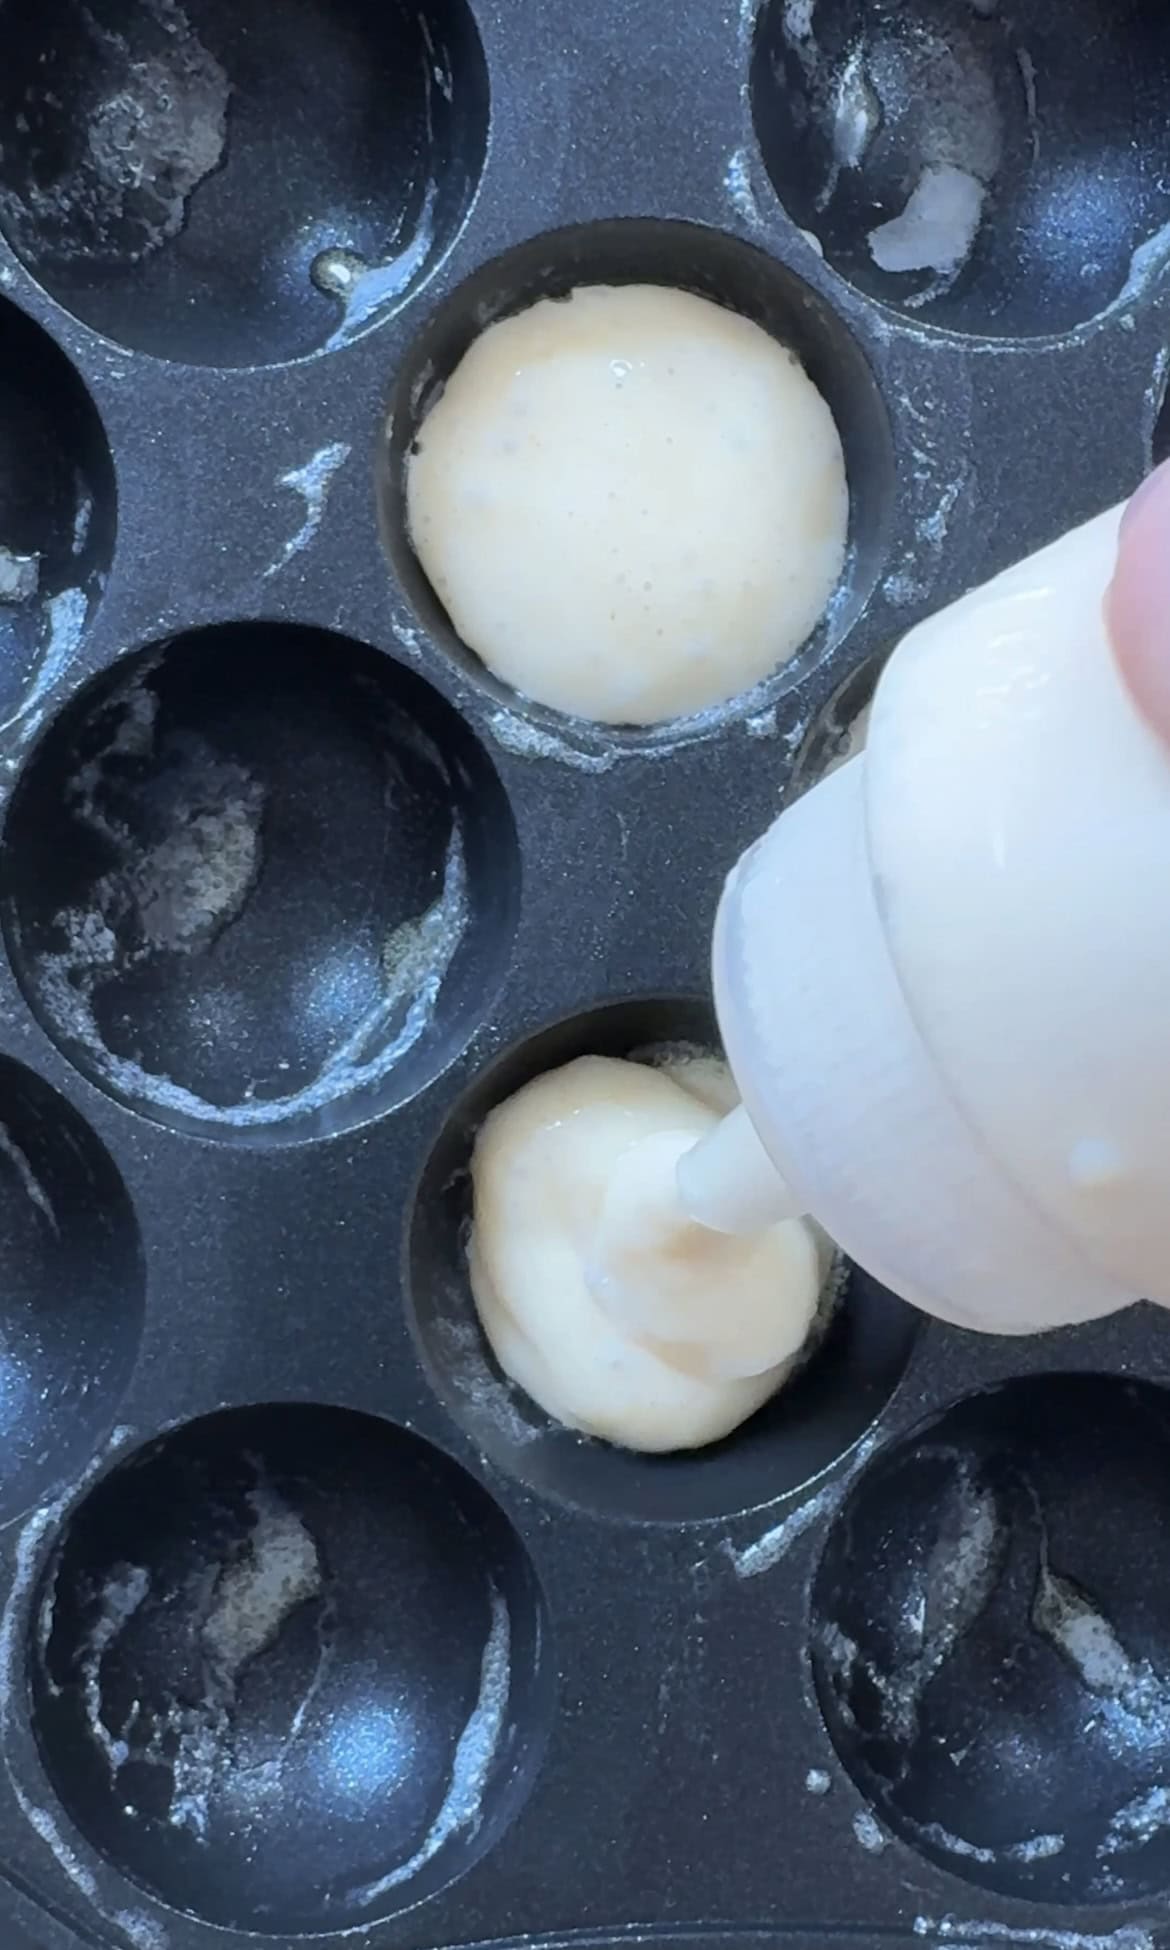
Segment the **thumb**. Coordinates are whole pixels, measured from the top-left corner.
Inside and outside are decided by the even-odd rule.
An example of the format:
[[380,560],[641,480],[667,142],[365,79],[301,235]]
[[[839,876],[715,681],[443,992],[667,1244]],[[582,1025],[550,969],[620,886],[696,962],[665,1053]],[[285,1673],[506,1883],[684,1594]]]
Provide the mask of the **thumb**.
[[1160,738],[1170,745],[1170,466],[1167,462],[1143,483],[1127,508],[1122,523],[1117,564],[1105,605],[1106,620],[1121,675],[1141,715]]

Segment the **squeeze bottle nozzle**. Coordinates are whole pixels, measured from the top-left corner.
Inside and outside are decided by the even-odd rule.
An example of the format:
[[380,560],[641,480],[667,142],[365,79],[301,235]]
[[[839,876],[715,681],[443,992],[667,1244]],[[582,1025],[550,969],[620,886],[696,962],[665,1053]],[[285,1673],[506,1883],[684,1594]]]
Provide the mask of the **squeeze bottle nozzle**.
[[795,1212],[811,1214],[856,1262],[925,1311],[982,1330],[1020,1332],[1102,1316],[1142,1296],[1170,1303],[1170,757],[1140,718],[1116,670],[1102,604],[1115,564],[1121,509],[1112,509],[910,631],[891,657],[876,691],[866,748],[784,812],[730,874],[718,913],[712,962],[719,1025],[744,1108],[679,1164],[678,1186],[686,1209],[705,1225],[733,1233]]

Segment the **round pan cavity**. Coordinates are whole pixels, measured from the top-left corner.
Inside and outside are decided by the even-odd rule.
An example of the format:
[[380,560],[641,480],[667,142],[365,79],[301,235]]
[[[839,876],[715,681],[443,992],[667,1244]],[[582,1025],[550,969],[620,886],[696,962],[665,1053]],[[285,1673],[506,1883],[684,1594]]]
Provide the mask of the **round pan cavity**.
[[972,1884],[1052,1904],[1137,1900],[1170,1888],[1170,1628],[1163,1596],[1170,1565],[1164,1489],[1170,1470],[1170,1394],[1151,1385],[1100,1375],[1051,1375],[1018,1380],[960,1402],[870,1463],[837,1517],[813,1586],[811,1657],[825,1721],[843,1762],[884,1823],[910,1845]]
[[222,1139],[292,1141],[348,1128],[415,1094],[455,1057],[490,1006],[507,966],[518,899],[518,856],[511,810],[491,763],[451,707],[417,677],[368,647],[330,633],[270,624],[234,624],[192,633],[152,647],[94,682],[62,715],[36,750],[9,812],[0,893],[10,954],[28,1000],[47,1031],[95,1083],[154,1120]]
[[[734,237],[693,224],[645,219],[611,219],[541,235],[481,267],[440,306],[406,353],[395,382],[377,474],[377,498],[383,540],[393,570],[429,635],[493,700],[547,726],[643,745],[676,740],[681,731],[719,725],[737,710],[755,709],[791,686],[847,634],[869,597],[884,561],[894,499],[892,440],[884,404],[865,355],[836,313],[789,268]],[[566,296],[579,284],[651,283],[686,290],[715,301],[760,325],[794,352],[832,411],[843,444],[850,495],[849,547],[843,575],[820,624],[804,647],[772,677],[742,698],[703,714],[649,730],[625,731],[593,726],[533,703],[497,680],[457,636],[411,547],[406,513],[406,469],[412,443],[429,406],[474,339],[488,326],[544,298]]]
[[989,0],[818,0],[815,6],[768,0],[757,18],[749,86],[757,138],[773,186],[792,219],[816,238],[828,262],[857,289],[927,323],[978,336],[1024,337],[1065,333],[1107,309],[1141,268],[1134,256],[1170,224],[1170,147],[1165,110],[1170,78],[1170,20],[1160,0],[1037,0],[1010,8]]
[[169,1905],[211,1923],[277,1938],[357,1927],[400,1911],[453,1881],[491,1848],[535,1777],[552,1708],[553,1673],[542,1598],[521,1542],[491,1498],[458,1465],[403,1429],[341,1409],[294,1403],[223,1412],[172,1432],[111,1472],[74,1512],[38,1593],[31,1661],[34,1727],[45,1767],[76,1829],[121,1872]]
[[0,1258],[5,1270],[0,1307],[0,1438],[5,1462],[0,1478],[0,1524],[22,1514],[54,1486],[84,1466],[112,1425],[137,1357],[144,1320],[145,1276],[135,1214],[117,1169],[94,1132],[61,1096],[19,1063],[0,1058]]
[[408,1309],[429,1379],[448,1411],[494,1465],[538,1494],[608,1517],[679,1523],[730,1515],[802,1489],[849,1450],[884,1408],[902,1376],[917,1328],[911,1311],[853,1267],[837,1271],[834,1309],[823,1340],[805,1367],[775,1398],[723,1442],[689,1454],[641,1455],[586,1437],[555,1423],[499,1371],[482,1332],[470,1288],[466,1252],[471,1213],[470,1161],[476,1133],[488,1112],[537,1075],[586,1054],[644,1058],[672,1048],[713,1049],[717,1041],[709,1005],[677,999],[640,999],[609,1005],[555,1024],[508,1051],[483,1074],[452,1112],[424,1168],[411,1217],[408,1244]]
[[352,338],[394,311],[432,270],[461,229],[478,184],[488,140],[488,81],[483,53],[468,1],[287,0],[277,9],[259,0],[16,0],[5,9],[5,60],[0,81],[0,222],[24,263],[59,302],[90,326],[131,349],[198,364],[242,367],[288,360]]
[[113,559],[116,524],[115,478],[109,448],[96,408],[75,368],[42,328],[8,301],[0,299],[0,730],[20,720],[29,728],[42,699],[77,644]]

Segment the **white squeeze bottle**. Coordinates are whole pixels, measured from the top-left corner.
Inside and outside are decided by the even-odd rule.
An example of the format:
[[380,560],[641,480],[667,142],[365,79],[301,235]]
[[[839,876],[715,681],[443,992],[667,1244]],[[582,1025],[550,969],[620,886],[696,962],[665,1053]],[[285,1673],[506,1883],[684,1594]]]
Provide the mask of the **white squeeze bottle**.
[[1104,1315],[1142,1296],[1170,1303],[1170,756],[1136,713],[1110,653],[1101,606],[1116,560],[1120,508],[1073,532],[911,631],[891,657],[876,692],[866,748],[783,814],[729,876],[714,940],[714,987],[721,1034],[744,1104],[678,1164],[677,1188],[688,1214],[717,1231],[742,1233],[778,1217],[810,1213],[861,1266],[925,1311],[965,1325],[1015,1333]]

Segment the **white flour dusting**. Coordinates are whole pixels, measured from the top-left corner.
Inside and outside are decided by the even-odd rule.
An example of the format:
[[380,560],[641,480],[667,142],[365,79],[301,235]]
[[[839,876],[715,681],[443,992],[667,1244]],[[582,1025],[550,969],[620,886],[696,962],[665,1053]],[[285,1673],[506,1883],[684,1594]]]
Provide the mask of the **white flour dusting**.
[[144,1568],[121,1563],[113,1569],[100,1591],[92,1594],[97,1606],[95,1618],[83,1642],[79,1662],[81,1684],[91,1736],[104,1753],[113,1778],[125,1766],[131,1754],[124,1734],[114,1735],[106,1721],[102,1690],[102,1668],[105,1657],[150,1593],[150,1577]]
[[280,554],[263,572],[265,580],[275,576],[312,541],[320,526],[334,477],[353,451],[348,443],[336,442],[319,449],[302,467],[290,470],[279,477],[277,485],[300,496],[304,503],[304,517],[300,526],[284,545]]
[[[130,1620],[152,1594],[148,1572],[128,1565],[117,1566],[102,1589],[100,1609],[80,1656],[79,1671],[91,1734],[115,1775],[130,1762],[159,1769],[170,1787],[167,1821],[203,1843],[208,1839],[213,1798],[235,1761],[234,1720],[240,1678],[246,1668],[275,1644],[288,1619],[305,1604],[323,1595],[324,1579],[316,1544],[299,1515],[286,1502],[255,1464],[255,1487],[247,1495],[252,1527],[217,1569],[202,1566],[184,1590],[156,1597],[156,1605],[190,1607],[197,1635],[199,1684],[194,1701],[173,1692],[145,1710],[138,1700],[117,1734],[108,1727],[102,1696],[102,1661]],[[316,1673],[272,1769],[278,1772],[298,1736],[327,1660],[323,1610],[318,1626],[320,1649]]]
[[915,543],[898,558],[882,584],[888,599],[901,606],[927,599],[957,510],[969,522],[977,501],[978,479],[969,458],[956,463],[952,450],[937,437],[941,400],[929,387],[919,387],[912,393],[900,388],[897,393],[898,405],[911,429],[909,484],[914,506]]
[[[0,1747],[6,1754],[12,1703],[19,1696],[23,1669],[20,1622],[28,1595],[40,1569],[40,1553],[45,1537],[55,1530],[74,1497],[79,1497],[102,1465],[102,1457],[96,1455],[77,1482],[68,1490],[36,1511],[24,1525],[17,1545],[14,1572],[9,1597],[0,1620]],[[46,1664],[52,1628],[56,1587],[50,1587],[34,1625],[38,1650],[48,1678]]]
[[1009,1845],[1004,1852],[1012,1859],[1025,1863],[1049,1859],[1063,1852],[1066,1845],[1066,1838],[1061,1833],[1041,1833],[1022,1842]]
[[[517,757],[552,760],[589,774],[606,774],[625,759],[663,760],[724,728],[742,722],[748,737],[765,738],[777,730],[778,705],[763,703],[771,684],[770,677],[737,698],[676,722],[678,733],[649,742],[627,743],[607,742],[601,751],[584,751],[514,711],[497,708],[486,721],[496,744]],[[834,630],[841,607],[849,598],[851,561],[848,557],[841,581],[824,612],[822,626]],[[803,724],[793,736],[798,740],[804,729]]]
[[36,553],[22,554],[0,544],[0,604],[19,606],[32,602],[37,596],[40,583],[40,556]]
[[785,40],[797,55],[808,74],[814,72],[818,64],[819,52],[815,38],[815,18],[816,0],[783,0],[782,29]]
[[489,728],[496,742],[504,749],[519,757],[556,760],[578,770],[599,775],[612,769],[619,757],[619,748],[611,746],[599,753],[584,752],[564,742],[520,715],[506,710],[497,710],[488,720]]
[[93,882],[86,907],[66,910],[57,917],[64,948],[43,958],[44,989],[66,1027],[108,1061],[94,1015],[94,996],[105,981],[127,973],[160,952],[190,953],[208,947],[242,910],[260,874],[264,789],[236,761],[220,758],[202,738],[192,733],[174,739],[147,810],[148,838],[141,836],[107,802],[105,790],[112,763],[153,752],[158,702],[153,692],[140,686],[128,696],[106,745],[78,770],[67,789],[70,809],[81,824],[108,843],[116,862]]
[[949,1854],[966,1858],[988,1866],[1007,1861],[1025,1863],[1049,1859],[1063,1852],[1066,1838],[1060,1834],[1039,1834],[1018,1842],[1004,1844],[993,1848],[975,1844],[951,1832],[939,1823],[918,1824],[915,1832],[925,1841]]
[[819,1522],[836,1500],[839,1486],[834,1484],[823,1489],[798,1507],[788,1516],[753,1543],[738,1549],[728,1540],[724,1540],[723,1547],[739,1578],[752,1578],[772,1569],[804,1534]]
[[1117,1854],[1143,1847],[1170,1826],[1170,1789],[1160,1783],[1120,1808],[1113,1817],[1098,1852],[1100,1858],[1107,1859]]
[[94,509],[94,502],[83,481],[79,479],[77,485],[77,498],[73,525],[71,551],[73,556],[77,558],[83,555],[88,541]]
[[134,1950],[167,1950],[169,1939],[165,1928],[153,1920],[135,1912],[119,1911],[111,1913],[111,1922],[127,1939],[134,1946]]
[[547,1433],[547,1422],[531,1419],[525,1405],[527,1400],[512,1383],[496,1374],[488,1364],[483,1335],[478,1323],[464,1317],[449,1317],[436,1325],[436,1340],[442,1350],[445,1367],[453,1385],[470,1406],[512,1444],[519,1447],[541,1438]]
[[818,1645],[835,1678],[840,1710],[848,1714],[847,1698],[856,1669],[862,1672],[881,1700],[883,1733],[903,1748],[912,1744],[917,1734],[923,1692],[979,1618],[996,1586],[1008,1541],[993,1493],[972,1480],[965,1466],[957,1471],[939,1513],[937,1536],[916,1586],[907,1601],[905,1623],[915,1651],[902,1653],[889,1668],[864,1655],[855,1640],[831,1619],[822,1619],[817,1626]]
[[[220,1702],[208,1698],[200,1708],[173,1706],[165,1722],[155,1728],[150,1746],[134,1755],[170,1772],[171,1796],[168,1818],[171,1827],[189,1832],[198,1842],[207,1842],[210,1818],[210,1802],[219,1767],[230,1743],[230,1721]],[[173,1749],[169,1765],[163,1747],[164,1737]]]
[[157,951],[191,952],[209,946],[242,910],[259,877],[262,860],[260,834],[265,801],[264,789],[238,762],[218,756],[201,736],[187,733],[170,745],[170,762],[149,807],[149,822],[159,837],[144,841],[115,815],[104,812],[87,779],[80,779],[71,807],[88,829],[105,836],[121,855],[117,864],[93,884],[90,906],[74,919],[92,953],[99,943],[111,966],[126,970]]
[[940,494],[938,502],[931,512],[918,518],[915,524],[916,534],[920,540],[936,551],[940,550],[947,537],[951,516],[966,484],[966,475],[961,473],[959,477],[947,483]]
[[723,1540],[722,1548],[740,1578],[752,1578],[770,1570],[785,1557],[794,1544],[811,1528],[834,1511],[872,1453],[878,1438],[876,1431],[871,1430],[856,1447],[846,1469],[750,1545],[738,1548],[728,1539]]
[[407,918],[388,933],[382,948],[383,997],[378,1009],[384,1014],[392,1014],[401,1006],[409,1002],[402,1048],[409,1047],[429,1020],[440,986],[466,922],[466,876],[460,836],[455,830],[449,846],[442,894],[421,915]]
[[1153,279],[1161,274],[1170,260],[1170,222],[1137,247],[1133,254],[1125,283],[1117,297],[1099,318],[1104,319],[1112,312],[1140,299]]
[[1087,1690],[1121,1712],[1121,1731],[1127,1721],[1152,1726],[1170,1739],[1170,1685],[1144,1660],[1135,1660],[1128,1654],[1115,1629],[1078,1587],[1052,1570],[1049,1563],[1046,1535],[1042,1535],[1040,1570],[1031,1615],[1032,1627],[1051,1642],[1073,1667]]
[[320,1594],[324,1583],[317,1545],[299,1515],[261,1478],[247,1496],[254,1523],[244,1555],[225,1566],[216,1584],[212,1604],[201,1630],[201,1645],[221,1681],[233,1689],[243,1667],[273,1644],[289,1616],[301,1605]]
[[866,66],[865,41],[858,41],[850,51],[836,80],[827,130],[831,159],[825,180],[816,198],[815,208],[824,213],[837,190],[842,172],[859,170],[881,126],[883,115],[881,103],[870,81]]
[[1139,1925],[1124,1925],[1113,1931],[1101,1933],[1088,1933],[1054,1927],[1013,1925],[995,1921],[973,1921],[953,1916],[937,1918],[921,1915],[915,1917],[912,1928],[916,1937],[934,1939],[938,1944],[962,1946],[987,1942],[1032,1946],[1037,1950],[1157,1950],[1151,1933]]
[[881,124],[882,108],[866,71],[864,46],[859,43],[851,52],[842,69],[835,95],[832,138],[833,153],[839,169],[859,170]]
[[724,188],[731,205],[752,228],[759,228],[762,223],[762,218],[751,181],[747,152],[743,147],[733,152],[727,164],[724,176]]
[[776,736],[778,728],[778,710],[775,705],[770,708],[749,716],[743,720],[745,733],[749,738],[760,739]]
[[99,1895],[96,1878],[65,1839],[60,1828],[50,1813],[30,1800],[10,1771],[9,1782],[18,1805],[29,1826],[49,1850],[69,1879],[90,1902],[100,1910]]
[[854,1814],[852,1826],[855,1836],[859,1843],[867,1852],[877,1854],[883,1853],[889,1843],[889,1839],[869,1810],[860,1810]]
[[[301,1518],[272,1487],[257,1464],[257,1482],[247,1497],[253,1525],[242,1552],[222,1565],[198,1636],[204,1664],[204,1699],[195,1709],[175,1700],[153,1729],[147,1753],[135,1758],[152,1758],[172,1772],[171,1824],[207,1840],[212,1795],[233,1763],[233,1718],[240,1676],[249,1664],[275,1644],[286,1622],[301,1606],[323,1594],[323,1576],[316,1544]],[[322,1640],[316,1676],[293,1721],[275,1768],[277,1773],[300,1732],[326,1658],[327,1647]]]

